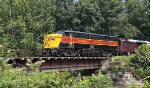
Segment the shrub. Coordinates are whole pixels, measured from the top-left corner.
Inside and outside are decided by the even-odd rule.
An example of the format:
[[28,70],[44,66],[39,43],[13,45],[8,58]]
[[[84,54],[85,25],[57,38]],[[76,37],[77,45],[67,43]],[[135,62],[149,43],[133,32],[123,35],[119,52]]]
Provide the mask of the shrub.
[[132,82],[130,86],[130,88],[141,88],[134,82]]
[[131,57],[131,60],[130,65],[133,67],[134,71],[133,69],[133,74],[136,78],[140,79],[141,77],[143,79],[144,78],[150,74],[150,46],[148,45],[141,45],[136,51],[134,55]]
[[6,68],[8,69],[0,70],[0,88],[71,88],[92,88],[90,87],[97,88],[108,88],[112,87],[112,83],[110,79],[106,76],[101,74],[97,75],[93,75],[88,77],[89,76],[78,76],[76,77],[72,76],[70,72],[41,72],[35,71],[37,72],[27,73],[28,72],[21,70],[23,69],[16,69]]
[[150,82],[146,81],[145,80],[143,88],[150,88]]
[[71,78],[69,84],[71,83],[71,86],[68,86],[68,88],[71,88],[69,87],[74,88],[90,88],[90,81],[89,77],[80,77],[74,78],[75,77]]
[[90,80],[91,84],[91,87],[94,88],[111,88],[112,87],[112,83],[111,79],[106,76],[107,75],[98,74],[97,76],[95,75],[92,76]]
[[130,57],[128,56],[116,56],[112,58],[112,62],[110,67],[109,70],[113,75],[114,73],[113,78],[113,79],[118,80],[123,77],[124,74],[127,69],[128,68],[129,68]]
[[150,88],[150,76],[147,76],[145,79],[144,85],[143,88]]
[[134,68],[132,73],[135,78],[138,79],[144,78],[145,74],[144,76],[144,72],[143,68],[135,68],[137,69]]
[[130,57],[128,56],[116,56],[112,58],[112,62],[120,62],[120,64],[116,66],[119,66],[116,68],[125,68],[129,67],[130,59]]
[[[10,70],[12,69],[8,69],[3,71],[0,73],[0,88],[54,88],[65,87],[63,86],[67,85],[66,79],[67,80],[68,80],[67,77],[68,75],[69,77],[69,73],[66,72],[62,74],[63,73],[55,72],[43,72],[39,73],[41,72],[28,73],[24,72],[20,69],[16,69]],[[64,74],[66,75],[63,75]]]
[[149,67],[150,61],[150,46],[148,45],[143,45],[141,46],[137,49],[135,53],[131,58],[131,65],[135,68],[143,67],[144,69],[148,67]]

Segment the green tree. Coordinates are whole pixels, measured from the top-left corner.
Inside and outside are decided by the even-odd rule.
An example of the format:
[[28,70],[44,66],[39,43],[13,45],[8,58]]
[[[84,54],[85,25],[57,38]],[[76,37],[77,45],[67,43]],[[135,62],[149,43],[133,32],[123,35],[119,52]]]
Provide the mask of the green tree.
[[[102,14],[103,19],[104,17],[104,21],[100,27],[102,27],[104,35],[105,34],[112,35],[123,35],[121,34],[125,35],[126,38],[131,38],[135,37],[138,33],[139,32],[137,28],[128,22],[128,18],[124,12],[125,12],[125,9],[124,4],[122,0],[97,0],[97,3],[100,9],[100,14]],[[102,30],[98,30],[101,31],[102,31]]]
[[99,9],[96,3],[97,2],[95,2],[92,0],[80,0],[80,1],[71,6],[67,9],[67,15],[66,13],[67,18],[66,18],[67,20],[66,25],[67,23],[66,27],[69,29],[78,31],[93,32],[97,31],[100,26],[100,25],[103,21],[103,17],[102,19],[101,14],[97,13],[99,12],[98,8]]
[[2,45],[5,45],[5,47],[18,49],[19,48],[41,48],[42,44],[42,38],[44,34],[53,32],[55,28],[55,18],[53,17],[53,13],[55,8],[55,4],[54,6],[55,1],[53,0],[0,0],[0,31],[1,35],[0,36],[0,40]]
[[[78,2],[74,2],[74,3],[67,6],[67,8],[63,8],[60,6],[59,10],[55,13],[56,14],[56,19],[60,19],[58,20],[56,20],[56,30],[67,30],[65,29],[79,31],[92,32],[104,34],[111,35],[118,35],[123,34],[128,37],[126,38],[131,38],[137,36],[138,32],[139,34],[140,32],[137,27],[129,23],[127,15],[125,13],[125,7],[123,2],[122,1],[122,0],[84,0],[79,0]],[[58,11],[62,10],[61,11],[61,12]]]
[[69,24],[67,22],[67,18],[66,14],[70,12],[67,12],[67,9],[76,2],[73,1],[75,0],[56,0],[56,4],[55,2],[56,8],[55,9],[54,16],[56,20],[56,31],[59,30],[66,30],[70,28],[67,28],[66,23]]
[[149,37],[150,29],[149,31],[150,23],[150,1],[148,0],[125,0],[126,13],[129,19],[129,22],[140,30],[141,33],[140,36],[136,37],[138,38],[145,39],[149,40],[150,35]]

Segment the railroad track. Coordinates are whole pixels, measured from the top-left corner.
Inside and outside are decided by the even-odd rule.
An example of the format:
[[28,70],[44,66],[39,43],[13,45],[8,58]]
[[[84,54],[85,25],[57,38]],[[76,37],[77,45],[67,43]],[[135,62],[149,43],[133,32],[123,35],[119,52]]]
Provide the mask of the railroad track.
[[45,59],[49,59],[47,60],[53,59],[57,59],[55,60],[60,59],[106,59],[111,57],[11,57],[13,58],[9,58],[9,60],[12,59],[12,60],[17,59],[23,60],[28,59],[32,59],[30,60],[37,59],[42,59],[40,60]]

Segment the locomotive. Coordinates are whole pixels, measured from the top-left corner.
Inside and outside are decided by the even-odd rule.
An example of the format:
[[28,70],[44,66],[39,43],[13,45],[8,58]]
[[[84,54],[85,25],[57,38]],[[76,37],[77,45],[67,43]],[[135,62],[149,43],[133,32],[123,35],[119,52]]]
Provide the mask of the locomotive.
[[64,30],[60,31],[59,31],[54,34],[47,34],[44,38],[44,48],[49,55],[54,56],[107,56],[116,55],[116,52],[117,54],[119,44],[118,43],[118,38],[115,36],[111,36],[99,34],[90,33],[74,31]]
[[43,55],[52,56],[92,56],[96,57],[105,56],[113,56],[127,54],[134,53],[134,52],[138,47],[139,45],[144,44],[150,43],[148,42],[136,40],[127,40],[116,36],[112,36],[100,34],[90,33],[74,31],[66,30],[60,30],[62,31],[58,31],[54,34],[47,34],[44,38],[44,46],[45,54]]

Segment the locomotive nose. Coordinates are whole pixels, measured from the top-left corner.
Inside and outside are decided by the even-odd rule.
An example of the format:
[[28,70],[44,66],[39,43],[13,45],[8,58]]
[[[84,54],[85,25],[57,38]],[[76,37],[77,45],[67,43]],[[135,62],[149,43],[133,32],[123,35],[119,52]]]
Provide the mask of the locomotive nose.
[[58,48],[62,38],[62,35],[60,34],[48,34],[50,35],[46,35],[44,39],[44,48],[49,49],[47,48],[51,49],[54,48]]

